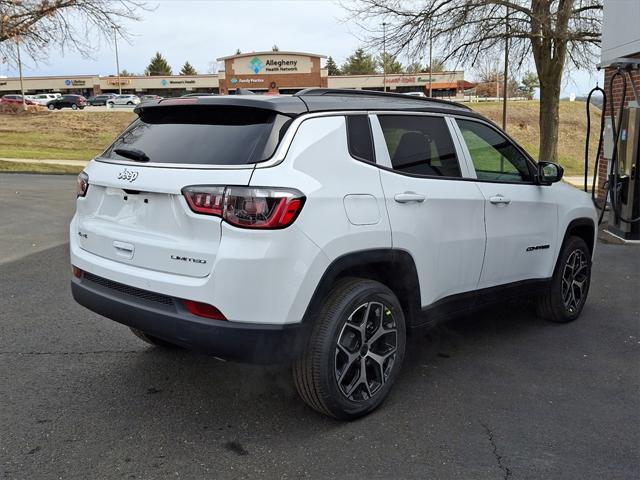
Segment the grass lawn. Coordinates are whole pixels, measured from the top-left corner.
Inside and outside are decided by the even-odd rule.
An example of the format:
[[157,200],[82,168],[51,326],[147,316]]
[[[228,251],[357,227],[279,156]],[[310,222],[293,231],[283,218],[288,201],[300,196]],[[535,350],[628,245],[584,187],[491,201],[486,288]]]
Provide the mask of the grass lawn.
[[0,115],[0,157],[9,158],[46,159],[89,160],[99,153],[137,116],[132,112],[75,112],[69,111],[51,112],[47,111],[37,115]]
[[49,174],[53,173],[58,174],[78,174],[83,168],[79,166],[67,165],[48,164],[25,162],[11,162],[0,160],[0,172],[29,173],[45,173]]
[[[4,114],[0,116],[0,158],[89,160],[98,154],[136,117],[132,112],[83,112],[62,111],[46,112],[36,115],[17,116]],[[564,166],[566,175],[579,175],[583,173],[584,142],[586,134],[586,125],[585,102],[560,102],[559,163]],[[533,157],[537,158],[539,137],[538,116],[539,102],[535,101],[509,102],[507,132],[527,150]],[[468,104],[475,110],[497,123],[501,125],[502,105],[494,102]],[[594,156],[600,112],[595,106],[592,110],[592,147]]]

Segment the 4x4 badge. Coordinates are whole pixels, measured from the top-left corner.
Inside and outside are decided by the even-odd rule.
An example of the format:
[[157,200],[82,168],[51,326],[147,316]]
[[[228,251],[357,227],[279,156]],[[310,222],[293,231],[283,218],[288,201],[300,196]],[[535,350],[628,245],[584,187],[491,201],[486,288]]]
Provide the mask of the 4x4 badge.
[[136,171],[130,171],[125,168],[123,171],[119,172],[117,178],[121,180],[125,180],[131,182],[135,181],[136,180],[138,176],[138,172]]

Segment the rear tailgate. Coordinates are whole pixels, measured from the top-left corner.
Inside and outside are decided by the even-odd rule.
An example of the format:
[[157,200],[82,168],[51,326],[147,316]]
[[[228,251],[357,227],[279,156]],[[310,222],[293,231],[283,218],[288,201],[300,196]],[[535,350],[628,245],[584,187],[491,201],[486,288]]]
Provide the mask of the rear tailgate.
[[74,227],[80,247],[93,254],[115,261],[151,270],[194,277],[205,277],[210,273],[220,242],[220,218],[209,214],[197,214],[191,210],[181,192],[184,187],[196,185],[248,185],[254,164],[272,156],[291,118],[263,108],[221,104],[203,105],[175,101],[138,109],[139,116],[97,160],[90,163],[85,170],[89,177],[89,185],[86,196],[78,199]]
[[180,169],[127,166],[93,161],[85,170],[89,176],[89,186],[86,196],[77,202],[76,224],[79,245],[84,250],[111,260],[152,270],[194,277],[205,277],[210,273],[220,241],[220,218],[196,214],[191,211],[181,193],[182,187],[194,184],[215,184],[248,185],[252,168],[215,170],[197,169]]

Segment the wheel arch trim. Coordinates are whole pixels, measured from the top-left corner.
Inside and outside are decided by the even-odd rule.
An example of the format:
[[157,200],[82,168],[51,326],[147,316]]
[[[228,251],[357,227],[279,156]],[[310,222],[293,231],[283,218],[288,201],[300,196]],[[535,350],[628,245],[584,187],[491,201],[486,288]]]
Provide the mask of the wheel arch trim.
[[[348,253],[334,259],[325,270],[307,306],[302,321],[305,325],[313,323],[313,312],[317,309],[332,287],[336,279],[346,276],[353,272],[355,277],[359,273],[371,273],[362,277],[379,281],[389,287],[397,297],[403,307],[408,324],[421,311],[421,302],[419,280],[416,264],[410,253],[402,249],[383,248],[362,250]],[[385,279],[381,279],[379,269],[384,266],[390,266]]]
[[[579,232],[578,236],[584,239],[590,251],[592,261],[594,256],[597,236],[597,229],[593,219],[586,217],[579,217],[571,220],[567,225],[564,231],[564,234],[556,260],[556,263],[567,240],[574,232]],[[590,235],[584,235],[585,230],[591,230]]]

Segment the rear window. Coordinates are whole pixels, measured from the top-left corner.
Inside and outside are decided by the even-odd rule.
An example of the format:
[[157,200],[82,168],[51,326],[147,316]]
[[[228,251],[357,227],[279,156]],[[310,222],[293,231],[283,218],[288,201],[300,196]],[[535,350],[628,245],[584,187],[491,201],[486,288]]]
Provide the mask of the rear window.
[[106,158],[131,161],[115,152],[120,149],[135,149],[144,152],[152,163],[196,164],[211,165],[240,165],[260,162],[269,159],[274,152],[291,121],[289,117],[270,111],[254,108],[218,106],[171,106],[150,108],[141,112],[139,118],[133,122],[103,154]]

